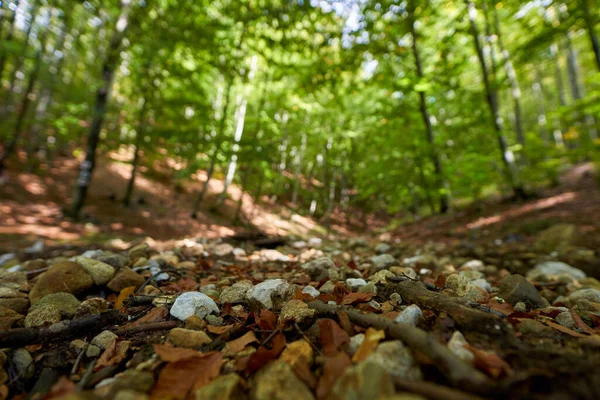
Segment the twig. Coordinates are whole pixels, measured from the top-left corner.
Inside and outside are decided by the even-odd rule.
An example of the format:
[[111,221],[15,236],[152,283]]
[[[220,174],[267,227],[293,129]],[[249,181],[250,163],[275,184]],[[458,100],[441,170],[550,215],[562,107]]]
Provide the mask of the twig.
[[447,347],[443,345],[432,335],[420,329],[410,325],[397,323],[392,320],[373,314],[364,314],[351,308],[329,305],[319,301],[313,301],[309,303],[309,307],[316,310],[321,315],[336,315],[341,310],[347,311],[350,320],[354,323],[364,327],[373,327],[386,332],[388,336],[403,342],[415,351],[425,354],[445,377],[456,386],[466,386],[474,389],[480,389],[489,385],[489,380],[485,375],[454,355]]
[[0,331],[0,348],[14,348],[23,347],[31,344],[55,342],[86,336],[99,332],[111,326],[124,321],[126,317],[115,310],[111,310],[97,315],[76,319],[69,321],[63,321],[46,327],[36,328],[18,328],[4,331]]
[[280,331],[276,329],[272,331],[268,336],[261,344],[262,347],[266,347],[264,346],[269,343],[274,336]]
[[71,371],[71,375],[73,375],[76,373],[83,356],[86,352],[88,348],[89,344],[89,343],[86,342],[84,346],[82,348],[73,366]]
[[504,319],[506,316],[500,312],[491,308],[491,307],[487,306],[474,302],[468,302],[468,305],[473,308],[481,311],[490,313]]
[[96,358],[94,358],[88,365],[88,366],[81,380],[78,382],[77,387],[77,391],[79,392],[85,389],[87,386],[91,378],[94,371],[94,368],[96,364]]
[[303,338],[313,349],[317,354],[321,355],[321,351],[310,339],[300,327],[296,322],[294,322],[294,326],[296,330],[300,333]]
[[177,321],[164,321],[162,322],[151,322],[130,327],[122,328],[117,328],[112,331],[115,335],[120,336],[142,332],[146,332],[153,331],[171,329],[177,327],[178,323]]

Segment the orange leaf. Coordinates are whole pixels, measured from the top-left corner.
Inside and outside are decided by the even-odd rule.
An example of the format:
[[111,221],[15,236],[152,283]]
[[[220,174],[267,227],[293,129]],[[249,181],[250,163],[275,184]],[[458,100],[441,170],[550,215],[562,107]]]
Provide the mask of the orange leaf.
[[260,314],[255,316],[256,323],[258,324],[261,329],[266,330],[272,330],[276,329],[277,317],[272,311],[266,309],[262,309]]
[[492,309],[501,313],[506,316],[507,316],[511,315],[514,311],[514,307],[509,303],[500,303],[495,300],[492,299],[488,304],[488,306]]
[[151,399],[155,399],[182,400],[188,397],[189,390],[195,390],[207,384],[212,380],[219,375],[223,357],[221,352],[211,352],[210,353],[202,354],[198,357],[187,358],[167,364],[161,372],[151,394]]
[[324,355],[332,355],[336,354],[341,346],[346,343],[349,343],[350,339],[348,334],[343,330],[339,326],[333,319],[321,319],[319,322],[320,339]]
[[325,360],[323,368],[323,373],[318,383],[316,391],[317,397],[319,399],[323,399],[328,398],[329,393],[337,380],[344,372],[347,367],[351,365],[350,357],[345,352],[337,352],[336,354],[325,357]]
[[123,307],[123,303],[125,299],[126,299],[134,294],[136,290],[136,286],[131,286],[125,288],[121,290],[117,298],[115,305],[115,310],[119,310]]
[[170,362],[174,362],[195,357],[201,357],[203,354],[195,350],[186,348],[174,347],[170,345],[164,344],[154,344],[153,348],[155,352],[163,361]]
[[271,350],[263,346],[259,347],[256,352],[251,355],[246,368],[246,372],[250,374],[260,369],[269,362],[278,358],[280,353],[282,352],[286,345],[286,338],[282,333],[278,333],[271,341]]
[[226,347],[232,352],[236,353],[242,351],[249,343],[259,342],[255,335],[253,331],[250,331],[242,336],[234,340],[230,341],[226,343]]
[[559,324],[555,323],[551,321],[544,321],[545,324],[551,327],[556,330],[569,335],[573,337],[586,337],[589,335],[585,335],[565,327]]
[[585,323],[577,313],[572,309],[571,308],[570,312],[578,327],[582,329],[585,332],[589,334],[593,334],[595,333],[593,329]]
[[473,353],[475,357],[474,364],[476,367],[482,370],[492,377],[497,378],[502,375],[511,375],[512,371],[509,365],[496,354],[478,349],[470,345],[466,344],[465,347]]
[[127,353],[130,347],[131,343],[130,341],[121,341],[115,338],[111,343],[100,356],[95,366],[95,370],[99,370],[105,367],[117,364],[119,364],[127,357]]
[[133,322],[123,325],[122,328],[126,328],[135,327],[145,323],[154,322],[158,322],[165,321],[169,313],[168,309],[165,306],[151,309],[148,313],[139,319]]
[[348,305],[358,303],[362,303],[370,301],[374,294],[370,293],[353,292],[348,294],[343,297],[341,304],[344,305]]
[[356,363],[359,363],[365,360],[368,356],[378,345],[381,340],[385,338],[385,332],[381,330],[377,330],[369,326],[365,334],[365,338],[354,355],[352,361]]
[[233,327],[233,325],[229,325],[219,326],[208,325],[207,328],[208,332],[220,335],[226,332]]

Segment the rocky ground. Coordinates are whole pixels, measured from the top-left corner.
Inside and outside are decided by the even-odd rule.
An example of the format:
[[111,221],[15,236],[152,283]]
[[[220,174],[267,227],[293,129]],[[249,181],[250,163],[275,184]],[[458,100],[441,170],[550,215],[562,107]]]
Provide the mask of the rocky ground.
[[42,399],[315,399],[361,399],[600,398],[600,267],[596,249],[575,246],[578,230],[573,226],[560,223],[540,233],[533,244],[496,241],[483,246],[464,241],[454,245],[432,242],[423,245],[355,239],[341,243],[317,239],[262,244],[227,240],[179,240],[154,248],[143,243],[123,252],[60,249],[60,253],[0,255],[0,397]]

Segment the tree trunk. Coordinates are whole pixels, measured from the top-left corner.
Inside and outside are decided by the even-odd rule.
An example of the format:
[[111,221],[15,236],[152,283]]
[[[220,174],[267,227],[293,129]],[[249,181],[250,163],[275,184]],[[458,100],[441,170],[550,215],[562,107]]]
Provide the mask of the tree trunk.
[[488,71],[484,56],[479,40],[479,34],[476,23],[476,19],[477,11],[472,0],[466,0],[467,5],[471,31],[476,52],[482,72],[482,76],[487,101],[493,121],[493,125],[497,141],[501,154],[506,177],[515,197],[520,199],[527,198],[526,193],[519,179],[519,172],[515,160],[514,155],[508,146],[507,140],[503,133],[502,120],[499,112],[497,92],[490,82]]
[[0,119],[5,119],[8,114],[12,104],[15,88],[17,81],[17,76],[19,71],[23,66],[25,62],[25,56],[29,43],[33,26],[34,25],[37,11],[38,1],[36,0],[31,3],[31,8],[30,12],[31,16],[31,20],[27,27],[25,34],[25,40],[22,47],[21,55],[16,57],[10,80],[9,88],[2,111],[0,113]]
[[[422,90],[418,91],[420,103],[419,106],[425,129],[431,158],[433,164],[437,182],[437,188],[439,196],[440,206],[439,212],[443,214],[447,212],[449,208],[449,198],[444,183],[445,179],[440,158],[436,148],[433,128],[428,111],[425,92]],[[417,37],[415,27],[415,20],[414,9],[409,6],[409,16],[408,23],[412,38],[412,50],[416,69],[419,80],[423,80],[424,76],[417,43]],[[409,4],[413,4],[411,1]]]
[[114,75],[120,59],[120,48],[128,26],[128,20],[130,8],[130,1],[121,1],[121,9],[117,24],[111,38],[106,58],[102,67],[102,82],[96,93],[96,101],[92,123],[89,131],[85,158],[81,165],[69,214],[75,219],[79,218],[80,213],[86,199],[96,161],[96,151],[100,138],[100,134],[104,121],[113,82]]
[[547,119],[544,101],[546,100],[543,93],[541,79],[538,72],[536,72],[536,78],[532,88],[535,94],[537,102],[538,124],[540,131],[540,135],[542,139],[546,144],[550,142],[549,134],[547,124]]
[[[294,188],[293,186],[292,198],[291,202],[294,207],[297,205],[298,195],[299,190],[300,186],[300,176],[304,159],[304,155],[306,150],[307,142],[307,136],[305,132],[301,139],[301,144],[296,161],[295,175]],[[308,123],[305,125],[308,126]]]
[[[559,53],[557,44],[553,43],[550,48],[554,60],[555,78],[556,88],[558,93],[559,105],[561,107],[566,107],[566,98],[561,67],[560,64]],[[553,134],[555,145],[558,147],[564,147],[563,133],[566,132],[562,117],[558,116],[554,121],[555,128]]]
[[[10,42],[14,36],[14,32],[16,16],[19,5],[20,0],[14,0],[15,7],[15,11],[11,15],[9,22],[9,28],[7,34],[6,39],[3,39],[3,42]],[[1,82],[4,70],[8,56],[6,51],[2,51],[0,54],[0,82]]]
[[23,124],[31,101],[30,97],[38,78],[41,66],[41,58],[45,43],[45,37],[42,37],[40,41],[40,48],[36,54],[34,68],[29,77],[28,83],[21,102],[18,113],[13,136],[9,142],[4,146],[5,150],[0,157],[0,176],[2,175],[5,167],[5,161],[15,150],[23,128]]
[[130,177],[123,200],[124,207],[130,207],[131,199],[135,186],[135,181],[142,150],[143,140],[145,129],[148,98],[144,96],[143,103],[140,111],[138,129],[136,133],[136,137],[134,147],[134,156],[132,162],[132,168]]
[[[597,68],[600,70],[600,43],[595,33],[594,19],[590,11],[590,7],[589,0],[582,0],[581,5],[583,12],[584,19],[587,31],[594,54]],[[597,16],[597,10],[596,13]]]
[[510,58],[510,54],[507,48],[506,48],[502,39],[501,27],[498,13],[496,8],[492,7],[494,15],[495,30],[496,32],[499,47],[503,57],[505,71],[511,87],[511,94],[513,99],[514,105],[515,128],[517,140],[524,149],[526,140],[522,124],[522,117],[520,99],[521,101],[521,92],[519,82],[514,67]]

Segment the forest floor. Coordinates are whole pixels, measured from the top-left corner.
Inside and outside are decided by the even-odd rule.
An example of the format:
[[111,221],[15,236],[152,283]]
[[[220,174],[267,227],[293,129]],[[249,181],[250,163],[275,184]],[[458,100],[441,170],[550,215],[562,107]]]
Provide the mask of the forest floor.
[[369,234],[360,228],[337,225],[330,239],[316,222],[292,216],[289,210],[263,204],[254,221],[270,235],[294,234],[305,238],[265,241],[239,237],[220,238],[242,231],[228,225],[228,212],[215,216],[205,211],[197,222],[187,215],[193,195],[178,193],[153,179],[141,178],[137,196],[146,200],[129,211],[113,198],[123,191],[128,169],[115,161],[98,169],[89,204],[87,222],[78,224],[58,218],[69,192],[76,165],[65,160],[41,178],[23,172],[10,175],[1,193],[0,210],[2,243],[16,254],[0,254],[0,398],[79,399],[322,400],[389,399],[600,399],[600,283],[599,220],[600,195],[589,165],[577,166],[564,176],[560,185],[522,204],[496,200],[478,203],[449,215],[428,218],[390,230],[386,221],[375,221]]

